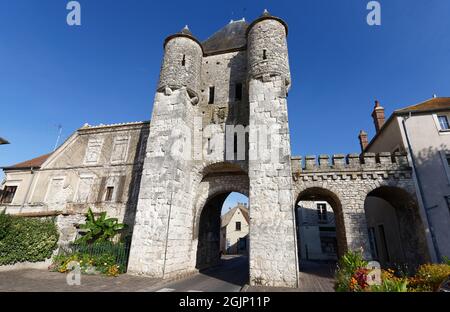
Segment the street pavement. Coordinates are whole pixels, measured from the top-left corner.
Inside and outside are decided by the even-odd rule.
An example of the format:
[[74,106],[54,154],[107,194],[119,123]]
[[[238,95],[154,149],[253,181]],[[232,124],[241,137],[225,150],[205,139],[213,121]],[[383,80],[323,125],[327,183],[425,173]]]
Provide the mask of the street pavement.
[[249,269],[247,256],[223,256],[220,265],[182,279],[172,281],[168,281],[141,276],[136,276],[128,274],[124,274],[117,277],[108,277],[100,275],[81,275],[81,285],[68,285],[66,274],[44,270],[23,270],[0,272],[0,292],[237,292],[241,291],[252,292],[294,291],[299,292],[305,291],[310,292],[328,292],[333,291],[333,275],[335,266],[311,262],[303,262],[300,268],[299,277],[299,288],[280,288],[248,286]]
[[158,285],[156,287],[152,287],[152,290],[158,292],[239,292],[244,285],[248,282],[249,271],[248,270],[248,258],[243,256],[223,256],[220,265],[201,272],[192,276],[179,280]]

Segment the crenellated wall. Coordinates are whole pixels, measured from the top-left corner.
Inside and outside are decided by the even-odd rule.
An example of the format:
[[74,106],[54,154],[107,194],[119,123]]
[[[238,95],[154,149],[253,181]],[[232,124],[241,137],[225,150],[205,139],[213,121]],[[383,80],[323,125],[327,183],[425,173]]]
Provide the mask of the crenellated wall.
[[304,157],[300,156],[291,156],[292,165],[292,169],[294,176],[304,173],[312,172],[315,174],[319,173],[334,172],[372,171],[376,170],[387,171],[386,172],[394,170],[405,170],[409,171],[410,167],[408,163],[407,154],[398,152],[396,153],[383,152],[381,153],[347,154],[321,155],[309,155]]
[[335,213],[338,233],[338,250],[340,245],[341,253],[347,249],[356,250],[362,248],[367,259],[372,259],[368,231],[367,214],[378,207],[370,207],[370,202],[365,201],[371,196],[383,199],[390,203],[399,221],[400,238],[404,241],[402,252],[406,255],[403,261],[413,265],[429,261],[429,253],[426,240],[425,229],[418,207],[412,170],[405,153],[366,153],[361,155],[355,154],[341,155],[343,154],[299,157],[294,155],[291,159],[294,184],[294,197],[297,202],[307,196],[311,198],[326,200],[332,205]]

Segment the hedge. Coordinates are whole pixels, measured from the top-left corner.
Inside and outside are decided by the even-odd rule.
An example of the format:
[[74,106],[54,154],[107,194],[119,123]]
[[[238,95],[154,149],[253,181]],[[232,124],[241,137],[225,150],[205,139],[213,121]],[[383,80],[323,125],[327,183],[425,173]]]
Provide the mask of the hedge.
[[56,249],[59,236],[58,231],[53,219],[48,219],[28,218],[8,215],[0,211],[0,265],[8,265],[23,262],[36,262],[43,261],[51,257],[54,250]]

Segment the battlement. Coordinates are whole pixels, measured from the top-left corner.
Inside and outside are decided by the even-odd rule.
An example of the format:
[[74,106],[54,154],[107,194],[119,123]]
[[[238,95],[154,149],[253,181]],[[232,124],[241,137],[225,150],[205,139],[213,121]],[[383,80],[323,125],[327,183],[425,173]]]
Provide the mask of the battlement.
[[379,153],[350,154],[346,155],[342,154],[328,155],[311,155],[303,157],[301,156],[292,156],[291,159],[293,173],[310,172],[348,171],[363,171],[386,170],[406,170],[410,169],[408,161],[407,154],[398,152],[395,153],[385,152]]

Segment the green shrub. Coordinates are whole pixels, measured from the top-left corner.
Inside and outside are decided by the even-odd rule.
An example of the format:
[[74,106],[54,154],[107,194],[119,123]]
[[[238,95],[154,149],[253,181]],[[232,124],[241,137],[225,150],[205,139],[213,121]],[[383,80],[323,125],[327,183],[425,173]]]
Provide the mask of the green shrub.
[[56,249],[59,236],[57,228],[53,220],[49,219],[25,218],[26,217],[8,216],[3,211],[0,215],[0,265],[14,264],[20,262],[36,262],[43,261],[51,257],[52,253]]
[[86,234],[77,240],[76,243],[91,243],[100,241],[106,241],[115,237],[120,231],[124,229],[126,225],[118,222],[117,218],[106,218],[106,212],[102,212],[98,218],[95,217],[90,207],[86,216],[85,224],[80,225],[80,229],[86,230]]
[[12,222],[12,218],[11,216],[6,214],[4,209],[1,213],[0,211],[0,240],[2,240],[7,235],[10,228],[10,226]]

